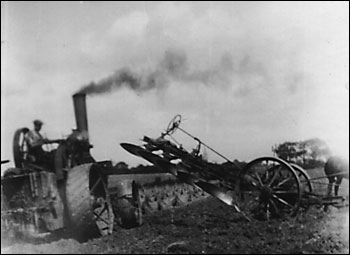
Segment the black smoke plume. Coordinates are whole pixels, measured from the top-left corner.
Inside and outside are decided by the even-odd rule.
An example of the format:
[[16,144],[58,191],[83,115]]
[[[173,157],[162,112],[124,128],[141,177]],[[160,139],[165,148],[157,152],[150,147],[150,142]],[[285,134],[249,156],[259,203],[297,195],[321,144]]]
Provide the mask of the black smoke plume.
[[227,62],[230,57],[223,57],[222,62],[218,67],[214,67],[210,69],[199,71],[190,71],[188,66],[187,57],[184,51],[176,50],[167,50],[163,58],[159,63],[154,70],[145,74],[140,74],[127,68],[119,69],[110,76],[103,79],[97,82],[92,82],[81,88],[77,93],[92,94],[98,94],[107,93],[120,88],[125,87],[141,93],[149,90],[166,88],[170,81],[195,82],[199,82],[206,85],[215,84],[219,82],[227,82],[229,77],[228,72],[231,67]]

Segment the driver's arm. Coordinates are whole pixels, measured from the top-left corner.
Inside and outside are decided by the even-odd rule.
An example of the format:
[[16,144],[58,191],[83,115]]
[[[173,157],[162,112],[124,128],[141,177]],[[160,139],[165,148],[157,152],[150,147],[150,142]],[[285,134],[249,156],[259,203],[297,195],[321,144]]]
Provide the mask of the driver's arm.
[[59,143],[63,140],[61,139],[55,139],[51,140],[51,139],[44,138],[43,141],[44,139],[44,143]]

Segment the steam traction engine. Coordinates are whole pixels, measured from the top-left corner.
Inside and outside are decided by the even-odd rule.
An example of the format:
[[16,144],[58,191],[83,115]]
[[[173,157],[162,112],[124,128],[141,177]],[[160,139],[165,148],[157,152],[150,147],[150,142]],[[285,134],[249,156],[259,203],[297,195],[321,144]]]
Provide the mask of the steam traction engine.
[[133,193],[131,185],[120,184],[117,188],[118,196],[123,204],[123,208],[112,208],[111,200],[107,185],[108,174],[114,174],[111,161],[103,161],[97,162],[90,154],[91,145],[89,141],[85,94],[75,94],[73,98],[77,129],[65,139],[55,141],[59,143],[57,149],[51,151],[49,162],[36,162],[32,160],[28,152],[25,136],[29,129],[25,128],[18,129],[15,133],[13,141],[13,148],[15,168],[11,168],[7,170],[1,180],[2,194],[1,218],[2,222],[2,233],[21,233],[26,235],[35,236],[40,233],[51,232],[64,228],[68,229],[78,237],[83,238],[109,234],[113,231],[114,215],[118,218],[119,223],[123,223],[123,217],[127,218],[128,222],[132,221],[136,224],[140,222],[140,216],[137,212],[137,202],[123,199],[127,195]]

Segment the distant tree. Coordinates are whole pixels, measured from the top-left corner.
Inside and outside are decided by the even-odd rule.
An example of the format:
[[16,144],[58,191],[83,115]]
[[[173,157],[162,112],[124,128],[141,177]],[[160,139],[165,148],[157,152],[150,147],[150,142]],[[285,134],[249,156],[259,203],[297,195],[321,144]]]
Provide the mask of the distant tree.
[[289,162],[293,162],[297,163],[303,160],[303,156],[306,152],[305,148],[303,143],[299,142],[286,142],[276,146],[273,148],[273,152],[280,158],[285,160]]
[[128,164],[123,161],[121,161],[117,163],[114,167],[119,170],[122,170],[129,169],[129,168]]
[[132,169],[134,172],[140,172],[145,171],[146,168],[147,167],[142,164],[139,164],[138,166]]
[[326,143],[322,140],[318,138],[314,138],[303,141],[297,142],[285,142],[280,144],[273,147],[273,152],[279,157],[287,161],[299,164],[305,167],[315,167],[323,165],[326,160],[330,154],[330,150]]

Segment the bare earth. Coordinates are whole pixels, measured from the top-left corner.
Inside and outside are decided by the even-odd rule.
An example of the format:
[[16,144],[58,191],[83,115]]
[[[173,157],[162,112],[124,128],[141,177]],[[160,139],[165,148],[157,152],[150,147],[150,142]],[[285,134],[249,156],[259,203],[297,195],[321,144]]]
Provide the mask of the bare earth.
[[140,227],[132,229],[123,229],[119,228],[110,236],[103,237],[83,243],[79,243],[72,239],[61,239],[48,243],[36,240],[28,243],[8,241],[2,237],[2,244],[1,253],[108,253],[112,254],[119,253],[245,253],[339,253],[349,254],[349,210],[348,206],[340,209],[332,208],[326,213],[313,206],[308,212],[300,214],[297,218],[293,218],[286,220],[273,220],[269,222],[261,222],[257,221],[253,223],[248,222],[240,215],[232,211],[233,209],[213,198],[209,197],[182,207],[160,211],[145,217],[144,224]]

